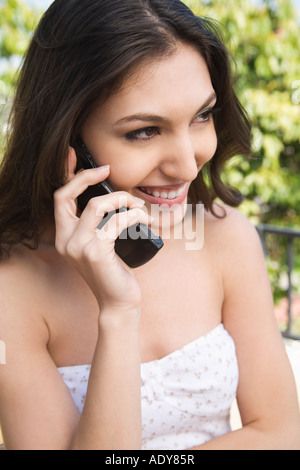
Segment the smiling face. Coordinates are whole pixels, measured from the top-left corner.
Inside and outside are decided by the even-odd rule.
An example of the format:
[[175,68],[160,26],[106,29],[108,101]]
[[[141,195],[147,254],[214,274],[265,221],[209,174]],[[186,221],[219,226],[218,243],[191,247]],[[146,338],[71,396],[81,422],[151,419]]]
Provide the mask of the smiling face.
[[169,57],[142,65],[125,83],[120,91],[110,97],[89,116],[82,130],[82,137],[97,165],[111,164],[110,182],[115,190],[124,190],[145,200],[148,210],[152,204],[163,204],[169,207],[176,205],[184,206],[187,201],[188,189],[205,163],[214,156],[217,146],[217,139],[213,119],[214,108],[217,100],[206,63],[198,51],[191,46],[179,43],[176,53]]

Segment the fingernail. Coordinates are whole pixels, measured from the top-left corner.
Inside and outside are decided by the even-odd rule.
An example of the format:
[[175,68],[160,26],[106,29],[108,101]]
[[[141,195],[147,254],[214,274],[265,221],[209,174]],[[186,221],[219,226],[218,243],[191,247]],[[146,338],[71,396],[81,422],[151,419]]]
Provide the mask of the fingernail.
[[102,166],[95,168],[95,170],[101,172],[105,172],[109,170],[110,170],[110,165],[104,165],[106,166]]
[[141,199],[142,198],[135,197],[135,199],[137,202],[138,203],[144,205],[145,205],[145,200]]

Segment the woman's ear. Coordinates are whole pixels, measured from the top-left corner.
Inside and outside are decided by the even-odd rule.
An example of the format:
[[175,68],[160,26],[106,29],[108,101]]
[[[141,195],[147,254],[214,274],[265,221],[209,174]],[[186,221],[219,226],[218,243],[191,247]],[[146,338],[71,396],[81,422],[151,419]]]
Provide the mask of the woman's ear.
[[70,147],[69,148],[69,152],[67,164],[68,164],[67,173],[67,177],[69,182],[75,176],[75,172],[77,164],[77,157],[74,148]]

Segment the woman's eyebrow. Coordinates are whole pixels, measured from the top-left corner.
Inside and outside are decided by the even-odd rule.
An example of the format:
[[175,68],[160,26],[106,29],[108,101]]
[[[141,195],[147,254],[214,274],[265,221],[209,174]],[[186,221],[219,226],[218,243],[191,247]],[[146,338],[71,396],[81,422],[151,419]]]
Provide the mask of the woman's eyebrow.
[[[140,113],[125,117],[119,120],[114,125],[118,125],[134,121],[155,122],[170,124],[170,120],[167,118],[162,116],[154,115],[143,113]],[[207,99],[196,113],[195,115],[197,115],[207,108],[213,101],[217,99],[217,94],[216,96],[215,90]]]

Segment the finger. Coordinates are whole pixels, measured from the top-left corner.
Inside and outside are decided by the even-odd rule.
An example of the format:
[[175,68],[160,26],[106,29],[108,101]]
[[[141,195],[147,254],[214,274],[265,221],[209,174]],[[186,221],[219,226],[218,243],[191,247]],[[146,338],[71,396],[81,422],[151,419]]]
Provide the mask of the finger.
[[[100,223],[103,219],[103,215],[101,218],[95,216],[95,214],[86,212],[80,219],[75,230],[70,244],[72,252],[78,255],[84,246],[88,244],[95,236],[95,233],[98,233],[98,228]],[[114,213],[111,217],[118,216],[108,225],[110,218],[103,228],[105,234],[103,239],[107,239],[113,242],[118,238],[118,233],[117,227],[119,223],[120,214],[116,214],[114,206],[106,205],[104,211]],[[130,214],[128,221],[132,226],[134,222],[133,219],[135,219],[133,212],[133,207],[140,209],[141,213],[143,214],[140,218],[143,223],[149,223],[148,217],[142,209],[141,203],[134,204],[131,204],[131,209],[125,212],[122,218],[122,227],[126,228],[126,220],[127,214]],[[115,231],[113,228],[116,226]]]
[[79,172],[64,186],[57,190],[55,194],[56,198],[60,201],[65,201],[70,200],[75,201],[78,197],[81,194],[90,186],[92,186],[103,181],[108,177],[110,170],[110,165],[100,167],[86,170]]
[[[130,209],[137,208],[141,209],[144,205],[144,202],[127,193],[118,192],[120,193],[113,193],[109,195],[103,196],[90,200],[88,205],[82,214],[72,237],[72,247],[76,247],[76,252],[80,251],[81,247],[87,244],[95,235],[95,231],[103,219],[105,213],[116,213],[117,210],[123,207],[127,207]],[[124,211],[126,213],[132,211]]]
[[55,192],[54,197],[54,208],[56,227],[57,231],[62,232],[70,236],[74,230],[78,221],[76,200],[79,194],[85,191],[89,185],[94,185],[106,179],[109,173],[109,167],[100,167],[96,169],[86,170],[75,176],[64,186]]
[[77,227],[78,221],[76,200],[78,195],[86,189],[90,185],[104,180],[109,175],[109,167],[102,167],[98,169],[87,170],[76,175],[64,186],[55,192],[54,197],[54,212],[56,228],[56,236],[55,245],[58,252],[65,255],[67,245]]
[[[86,247],[91,246],[92,241],[97,253],[92,257],[99,260],[106,255],[114,248],[115,241],[125,229],[130,227],[137,223],[150,224],[153,220],[153,218],[148,216],[141,208],[136,208],[128,211],[113,215],[104,227],[100,230],[98,229],[88,230],[83,225],[76,230],[65,248],[65,252],[71,259],[79,259],[86,250]],[[93,241],[97,241],[97,238],[103,242],[96,245]]]
[[120,209],[125,207],[130,209],[137,207],[143,207],[146,203],[141,199],[137,198],[126,192],[115,192],[113,193],[93,198],[89,201],[85,209],[81,215],[80,220],[78,225],[79,231],[83,226],[86,230],[94,233],[95,229],[103,219],[104,215],[111,212],[115,212]]

